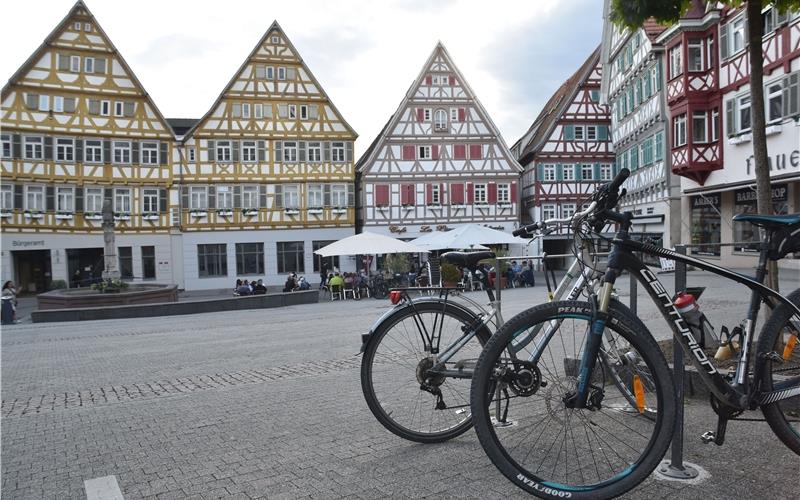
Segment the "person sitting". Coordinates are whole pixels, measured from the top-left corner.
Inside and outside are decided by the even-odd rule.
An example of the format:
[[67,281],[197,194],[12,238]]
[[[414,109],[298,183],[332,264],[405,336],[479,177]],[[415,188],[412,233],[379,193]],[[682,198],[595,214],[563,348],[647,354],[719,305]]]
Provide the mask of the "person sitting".
[[298,288],[300,290],[309,290],[311,287],[310,283],[306,280],[304,276],[299,277]]
[[235,283],[234,291],[235,293],[242,284],[242,280],[241,279],[237,279]]
[[248,280],[243,280],[237,288],[236,290],[236,294],[240,296],[247,296],[252,295],[252,290],[249,285],[247,281]]
[[342,293],[344,286],[344,280],[337,271],[333,277],[331,277],[328,284],[331,294],[338,293]]
[[293,292],[296,286],[295,276],[293,272],[287,276],[287,278],[283,290],[284,293],[291,292]]
[[267,293],[267,289],[265,285],[263,283],[262,279],[258,279],[256,284],[253,287],[253,294],[256,295],[263,295]]

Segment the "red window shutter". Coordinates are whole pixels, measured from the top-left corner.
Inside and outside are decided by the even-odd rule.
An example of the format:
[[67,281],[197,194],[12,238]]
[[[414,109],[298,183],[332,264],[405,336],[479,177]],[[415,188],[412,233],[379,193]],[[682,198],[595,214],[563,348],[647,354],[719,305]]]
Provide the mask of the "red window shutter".
[[450,185],[450,202],[455,205],[464,203],[464,184],[460,183],[454,183]]
[[402,159],[405,160],[415,160],[415,146],[413,145],[403,145],[402,150]]
[[517,184],[516,180],[511,182],[510,191],[510,200],[512,204],[516,204],[518,200],[517,199]]
[[466,158],[466,146],[462,144],[458,144],[454,145],[454,159],[459,160],[467,159]]
[[445,184],[441,183],[440,185],[439,183],[439,200],[440,204],[444,205],[445,203]]
[[437,160],[439,159],[439,146],[437,145],[432,145],[432,159]]
[[405,184],[401,184],[400,187],[400,191],[401,205],[406,205],[410,204],[410,200],[408,196],[408,191],[407,187],[409,187]]
[[465,120],[465,108],[459,108],[458,111],[458,121],[460,122],[464,122]]
[[424,109],[422,108],[416,108],[416,113],[417,121],[419,122],[423,122],[424,120]]
[[467,204],[473,204],[474,202],[474,188],[473,183],[466,183],[466,200]]
[[429,204],[433,203],[433,185],[431,184],[427,184],[426,187],[426,202]]
[[432,75],[427,75],[425,81],[428,86],[432,85]]
[[455,76],[453,75],[449,75],[449,84],[450,86],[454,86],[455,84]]
[[474,145],[476,144],[470,145],[470,158],[473,159],[481,159],[482,157],[482,146],[479,144],[476,145]]
[[496,182],[489,182],[487,190],[487,202],[490,204],[497,204],[497,186]]
[[382,184],[380,185],[375,185],[375,202],[377,206],[389,206],[389,185]]

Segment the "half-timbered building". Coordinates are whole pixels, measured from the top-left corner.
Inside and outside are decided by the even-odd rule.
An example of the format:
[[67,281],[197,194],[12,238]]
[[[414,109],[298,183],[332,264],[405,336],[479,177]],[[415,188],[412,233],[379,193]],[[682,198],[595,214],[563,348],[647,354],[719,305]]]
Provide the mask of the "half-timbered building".
[[412,239],[433,231],[447,231],[459,223],[478,223],[505,231],[512,231],[519,223],[518,198],[518,184],[521,168],[513,157],[495,125],[443,45],[438,43],[394,113],[357,164],[359,211],[359,230],[383,233],[406,239]]
[[124,279],[175,281],[169,231],[169,203],[167,192],[172,180],[173,136],[169,126],[122,56],[83,2],[79,0],[2,89],[2,158],[0,162],[2,241],[2,273],[5,279],[14,279],[23,292],[39,292],[49,288],[53,280],[63,280],[73,286],[98,278],[103,268],[102,208],[105,199],[112,202],[117,235],[116,241],[121,273]]
[[[237,278],[266,278],[268,285],[283,284],[288,273],[316,274],[320,262],[313,254],[314,250],[354,233],[354,180],[353,143],[357,136],[333,104],[281,27],[275,22],[269,28],[205,115],[181,135],[179,147],[175,153],[175,180],[173,225],[179,226],[186,288],[218,288],[228,286]],[[351,261],[337,259],[327,267],[356,268]]]
[[[714,259],[718,257],[723,265],[749,267],[755,264],[761,232],[749,223],[731,222],[737,213],[756,212],[755,176],[751,135],[751,110],[750,77],[745,7],[723,8],[716,3],[696,0],[680,21],[658,38],[666,46],[669,63],[667,93],[673,137],[670,146],[673,172],[681,176],[683,217],[682,240],[692,244],[690,252]],[[800,212],[800,54],[800,12],[778,12],[772,5],[764,7],[759,22],[763,22],[764,88],[767,141],[772,187],[773,211],[778,214]],[[800,261],[785,260],[780,263],[796,270]],[[721,242],[735,244],[731,246],[718,246]]]
[[[548,101],[523,137],[510,149],[524,169],[522,187],[523,222],[539,221],[555,217],[567,217],[579,210],[600,183],[607,182],[615,175],[615,158],[609,134],[610,119],[608,107],[599,103],[601,75],[600,52],[598,47],[567,81],[563,83]],[[571,238],[564,230],[548,235],[544,241],[536,241],[534,251],[561,254],[568,252]]]
[[669,136],[668,118],[664,88],[664,61],[663,46],[655,40],[666,28],[652,21],[647,21],[642,28],[632,31],[615,25],[610,19],[611,0],[605,0],[601,62],[603,66],[601,88],[601,102],[610,105],[612,130],[611,135],[618,166],[630,169],[632,173],[624,185],[628,194],[619,204],[623,209],[632,211],[637,217],[632,225],[634,230],[639,236],[671,247],[680,240],[679,179],[669,170],[670,157],[667,147]]

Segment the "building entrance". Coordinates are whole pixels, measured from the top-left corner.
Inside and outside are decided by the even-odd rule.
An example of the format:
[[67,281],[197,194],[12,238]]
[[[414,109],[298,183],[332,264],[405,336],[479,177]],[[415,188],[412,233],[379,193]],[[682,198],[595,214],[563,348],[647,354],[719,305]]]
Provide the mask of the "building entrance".
[[104,253],[103,248],[83,248],[79,249],[66,249],[68,262],[69,284],[70,288],[82,287],[89,286],[94,283],[101,280],[104,267]]
[[30,294],[41,293],[47,291],[51,282],[51,261],[50,250],[27,250],[23,251],[12,251],[17,287],[20,294]]

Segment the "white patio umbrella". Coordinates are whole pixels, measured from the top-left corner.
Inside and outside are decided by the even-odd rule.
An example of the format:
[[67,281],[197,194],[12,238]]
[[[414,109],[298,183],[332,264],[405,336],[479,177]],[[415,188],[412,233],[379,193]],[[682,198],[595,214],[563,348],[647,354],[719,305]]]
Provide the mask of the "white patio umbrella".
[[466,224],[449,231],[430,233],[411,241],[410,243],[428,250],[455,249],[486,249],[483,245],[502,244],[525,244],[527,241],[507,233],[476,224]]
[[340,240],[330,244],[315,251],[314,253],[323,257],[336,256],[384,254],[397,253],[427,253],[428,250],[404,241],[391,237],[369,232],[364,232]]

